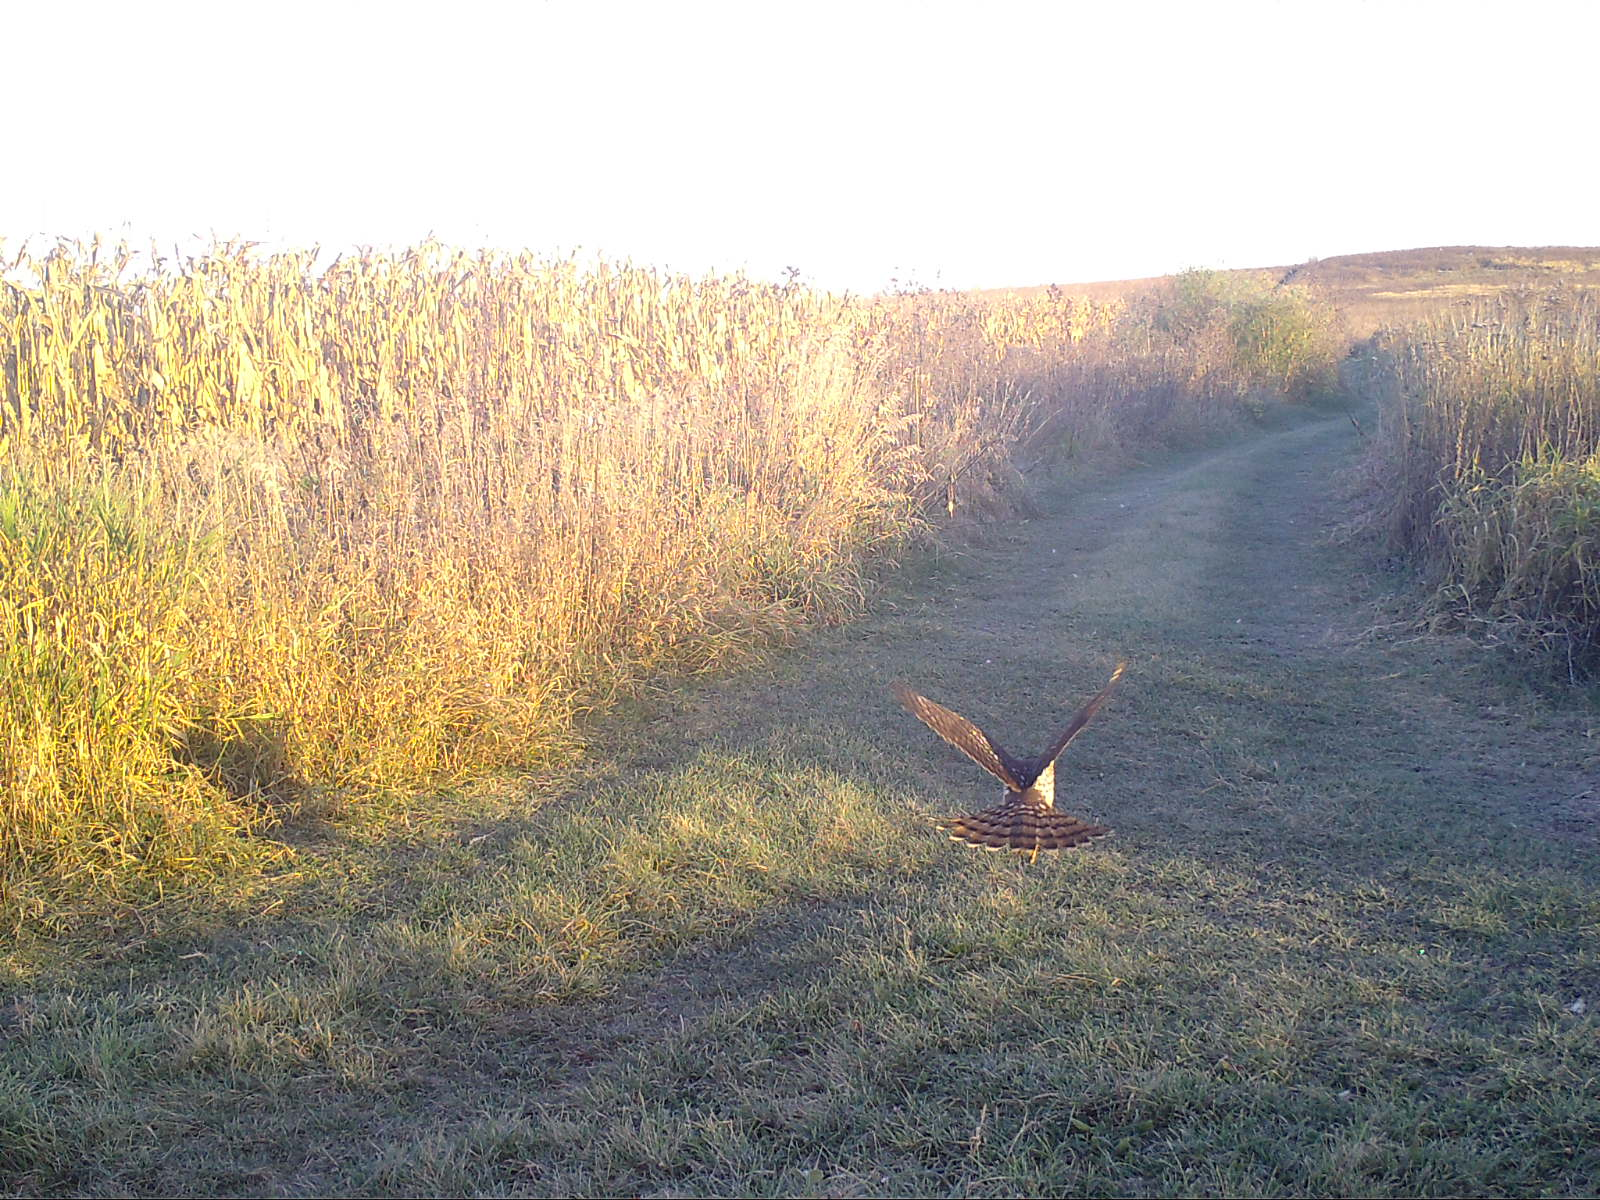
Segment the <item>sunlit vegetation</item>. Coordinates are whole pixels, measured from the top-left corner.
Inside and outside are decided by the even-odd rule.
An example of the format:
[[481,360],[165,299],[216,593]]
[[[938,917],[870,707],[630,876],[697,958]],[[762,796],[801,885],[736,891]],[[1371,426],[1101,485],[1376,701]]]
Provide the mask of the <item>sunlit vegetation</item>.
[[314,253],[259,254],[236,244],[168,263],[98,242],[13,258],[0,298],[0,871],[6,921],[55,920],[66,896],[176,886],[279,852],[241,834],[308,805],[320,809],[548,754],[569,737],[576,716],[653,674],[723,665],[812,621],[843,620],[862,608],[867,576],[942,518],[1003,515],[1021,494],[1021,469],[1053,461],[1114,463],[1122,452],[1219,430],[1279,396],[1311,394],[1334,358],[1326,313],[1300,292],[1197,274],[1133,304],[1096,304],[1057,293],[995,304],[948,292],[856,299],[734,277],[690,279],[625,265],[558,262],[432,247],[318,263]]
[[1425,561],[1436,576],[1438,609],[1497,638],[1541,645],[1573,672],[1593,666],[1600,643],[1600,302],[1589,292],[1509,294],[1464,312],[1452,311],[1381,341],[1371,354],[1371,378],[1382,407],[1381,433],[1374,446],[1369,478],[1380,499],[1379,519],[1396,544]]

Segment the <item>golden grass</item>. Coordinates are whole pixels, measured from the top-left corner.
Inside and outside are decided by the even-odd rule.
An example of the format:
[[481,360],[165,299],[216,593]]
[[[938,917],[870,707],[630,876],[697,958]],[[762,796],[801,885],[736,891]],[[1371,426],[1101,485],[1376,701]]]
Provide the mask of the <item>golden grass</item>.
[[1430,560],[1437,574],[1445,610],[1558,648],[1574,670],[1600,646],[1600,299],[1590,290],[1505,295],[1466,314],[1450,314],[1388,340],[1373,358],[1383,417],[1372,464],[1374,484],[1383,493],[1382,519],[1395,543]]
[[53,920],[65,897],[157,889],[266,852],[241,834],[298,805],[319,807],[539,757],[569,737],[575,717],[660,670],[697,670],[729,662],[809,621],[846,619],[863,605],[865,572],[943,515],[1005,513],[1024,465],[1062,455],[1093,457],[1217,427],[1272,393],[1312,391],[1332,361],[1327,315],[1299,293],[1186,277],[1165,294],[1123,307],[1051,293],[997,304],[945,293],[858,300],[735,277],[689,279],[613,263],[593,267],[431,246],[316,265],[313,253],[259,254],[235,244],[180,263],[147,262],[96,241],[17,259],[0,291],[0,620],[8,669],[0,690],[0,878],[7,920]]

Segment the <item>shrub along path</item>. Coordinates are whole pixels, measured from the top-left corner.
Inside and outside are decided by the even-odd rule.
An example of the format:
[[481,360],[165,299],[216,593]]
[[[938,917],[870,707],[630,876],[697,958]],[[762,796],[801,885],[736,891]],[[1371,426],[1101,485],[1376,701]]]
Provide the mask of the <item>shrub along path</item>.
[[[510,781],[297,833],[293,867],[222,910],[126,918],[114,938],[10,956],[0,998],[0,1188],[18,1192],[850,1194],[1297,1194],[1591,1193],[1600,1183],[1600,897],[1594,716],[1573,694],[1542,697],[1461,642],[1386,629],[1385,600],[1362,552],[1330,545],[1335,474],[1355,439],[1344,418],[1302,422],[1235,446],[1046,497],[1046,515],[895,579],[867,620],[820,634],[744,675],[681,686],[609,717],[583,760],[552,779]],[[1018,752],[1032,752],[1126,655],[1125,685],[1061,763],[1057,803],[1116,827],[1109,843],[1037,864],[949,844],[926,821],[994,798],[987,779],[896,706],[885,685],[896,676],[965,712]]]

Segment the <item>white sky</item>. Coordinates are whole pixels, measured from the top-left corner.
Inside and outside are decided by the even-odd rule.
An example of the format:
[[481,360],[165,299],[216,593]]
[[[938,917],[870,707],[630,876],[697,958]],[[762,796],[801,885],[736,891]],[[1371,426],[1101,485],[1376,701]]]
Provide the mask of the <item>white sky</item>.
[[1267,266],[1344,253],[1440,244],[1600,244],[1600,2],[1403,0],[970,3],[554,0],[515,4],[276,3],[0,0],[5,119],[0,237],[101,231],[170,237],[214,232],[298,244],[396,244],[433,234],[459,244],[594,251],[688,271],[743,268],[770,277],[792,264],[820,286],[874,291],[893,278],[961,288],[1157,275],[1188,266]]

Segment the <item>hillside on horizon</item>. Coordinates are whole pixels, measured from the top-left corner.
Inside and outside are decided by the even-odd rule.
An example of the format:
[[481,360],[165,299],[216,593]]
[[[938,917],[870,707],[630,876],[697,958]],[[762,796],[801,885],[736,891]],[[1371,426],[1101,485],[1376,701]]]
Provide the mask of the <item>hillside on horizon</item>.
[[[1560,286],[1582,289],[1600,288],[1600,247],[1440,246],[1343,255],[1290,265],[1229,269],[1223,274],[1274,275],[1283,281],[1320,287],[1345,316],[1353,336],[1364,337],[1386,325],[1400,325],[1418,320],[1453,304],[1464,304],[1505,291]],[[1032,294],[1052,287],[1098,299],[1132,296],[1153,288],[1172,276],[1068,283],[1013,289],[982,289],[983,295]]]

